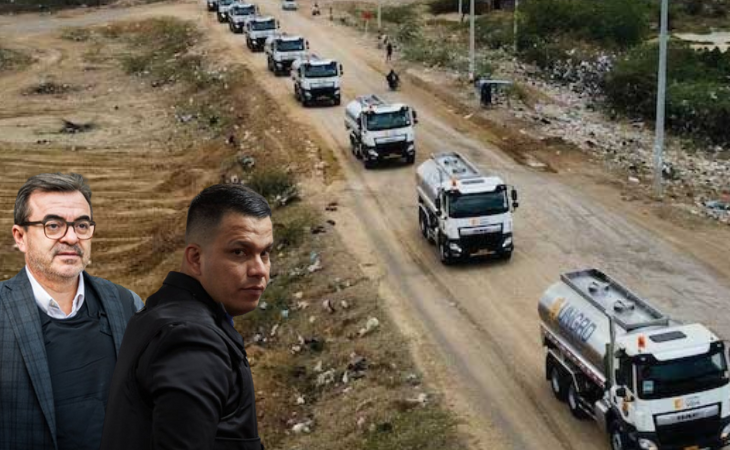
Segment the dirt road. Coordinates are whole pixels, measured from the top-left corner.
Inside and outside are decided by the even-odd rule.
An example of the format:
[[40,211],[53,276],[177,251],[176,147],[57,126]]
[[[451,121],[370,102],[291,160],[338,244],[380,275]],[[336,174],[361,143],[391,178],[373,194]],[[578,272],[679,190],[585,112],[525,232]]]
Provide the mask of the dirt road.
[[[298,12],[282,12],[275,1],[260,2],[261,9],[279,18],[283,31],[306,35],[315,53],[338,59],[345,67],[343,105],[358,94],[375,93],[412,104],[418,111],[420,122],[417,129],[418,163],[433,152],[451,150],[462,152],[482,167],[498,172],[519,189],[522,203],[515,217],[515,254],[511,262],[487,262],[449,267],[442,266],[433,247],[425,243],[418,230],[413,166],[366,170],[349,154],[342,107],[303,108],[293,99],[290,79],[268,74],[263,55],[249,53],[241,36],[234,36],[197,2],[136,8],[134,16],[164,13],[196,21],[221,46],[221,57],[245,63],[259,74],[263,85],[291,115],[335,149],[347,181],[329,186],[330,195],[339,199],[338,230],[368,275],[382,280],[381,290],[392,313],[413,342],[413,349],[434,383],[442,389],[455,411],[465,418],[465,430],[474,435],[474,448],[555,449],[607,449],[607,440],[591,422],[579,423],[553,398],[543,374],[544,358],[539,340],[536,307],[540,293],[564,271],[591,266],[600,267],[680,319],[703,321],[724,337],[730,339],[730,324],[722,319],[730,297],[730,268],[726,258],[730,245],[730,231],[687,221],[676,225],[659,219],[650,205],[623,202],[599,169],[586,166],[579,171],[551,173],[536,171],[520,165],[486,141],[483,131],[456,115],[427,92],[407,85],[398,93],[385,93],[383,54],[369,48],[358,32],[334,26],[323,17],[311,19],[306,1]],[[64,27],[131,15],[130,11],[111,10],[62,20]],[[30,23],[19,26],[0,19],[0,31],[48,29]]]

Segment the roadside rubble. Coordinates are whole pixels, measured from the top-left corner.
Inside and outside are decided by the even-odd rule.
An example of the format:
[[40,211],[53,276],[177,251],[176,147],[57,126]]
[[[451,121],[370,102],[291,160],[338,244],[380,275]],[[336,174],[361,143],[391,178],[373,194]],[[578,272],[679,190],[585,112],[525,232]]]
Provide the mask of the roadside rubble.
[[[535,69],[523,64],[512,61],[503,64],[501,75],[538,90],[551,98],[553,102],[536,104],[533,111],[519,106],[512,111],[516,118],[532,122],[544,140],[558,138],[575,145],[586,153],[600,157],[612,167],[630,174],[627,179],[634,188],[649,188],[652,183],[654,140],[654,124],[622,119],[613,120],[597,109],[600,101],[600,92],[595,82],[598,74],[611,67],[611,55],[605,55],[596,62],[554,68],[565,72],[548,74],[552,79],[569,80],[560,83],[539,78],[535,75]],[[723,202],[722,198],[730,195],[730,150],[718,146],[701,150],[693,149],[690,143],[670,136],[665,140],[663,172],[667,198],[671,203],[691,203],[690,212],[730,224],[730,210],[716,206]]]

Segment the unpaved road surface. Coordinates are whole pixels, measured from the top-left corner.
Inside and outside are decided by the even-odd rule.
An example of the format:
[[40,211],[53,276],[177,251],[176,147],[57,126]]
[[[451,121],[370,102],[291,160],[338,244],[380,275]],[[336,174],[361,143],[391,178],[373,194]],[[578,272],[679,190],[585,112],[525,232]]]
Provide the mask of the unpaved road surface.
[[[417,164],[433,152],[452,150],[461,152],[482,167],[499,173],[520,190],[521,205],[515,216],[515,254],[511,262],[479,262],[451,267],[441,266],[434,248],[426,243],[418,232],[414,166],[397,166],[367,171],[350,154],[343,122],[343,107],[302,108],[293,98],[290,79],[268,74],[264,55],[248,53],[242,37],[229,33],[200,3],[188,2],[123,10],[110,10],[59,20],[65,27],[119,18],[169,14],[195,21],[220,48],[220,57],[247,64],[259,75],[266,90],[319,140],[336,149],[346,180],[329,186],[329,194],[340,202],[337,228],[366,273],[381,280],[381,291],[391,312],[413,342],[414,353],[455,410],[465,421],[464,429],[473,436],[474,448],[553,449],[607,449],[607,440],[591,422],[578,422],[553,398],[543,373],[544,358],[538,334],[537,301],[542,291],[564,271],[593,266],[601,268],[679,319],[704,322],[725,338],[730,338],[730,323],[725,312],[730,302],[730,230],[682,217],[661,217],[663,209],[639,202],[626,203],[600,169],[581,164],[553,173],[536,171],[518,164],[488,141],[484,132],[451,111],[426,91],[407,85],[398,93],[385,92],[383,55],[372,48],[359,32],[334,26],[323,17],[311,18],[307,1],[298,12],[281,12],[276,1],[260,3],[262,10],[278,16],[283,31],[306,35],[314,53],[338,59],[345,67],[343,105],[358,94],[375,93],[411,104],[418,110]],[[0,33],[49,30],[29,16],[24,25],[0,18]]]

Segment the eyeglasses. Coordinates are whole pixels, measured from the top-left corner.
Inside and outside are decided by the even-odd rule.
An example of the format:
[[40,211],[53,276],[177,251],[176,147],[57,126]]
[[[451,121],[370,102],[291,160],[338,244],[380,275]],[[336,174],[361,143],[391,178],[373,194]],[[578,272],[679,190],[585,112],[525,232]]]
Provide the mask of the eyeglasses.
[[60,239],[64,237],[68,230],[69,226],[73,227],[76,235],[80,240],[85,240],[90,239],[93,235],[95,227],[95,222],[87,219],[82,219],[71,222],[65,220],[57,217],[48,217],[41,221],[27,222],[19,224],[21,226],[31,226],[42,225],[47,238],[52,239]]

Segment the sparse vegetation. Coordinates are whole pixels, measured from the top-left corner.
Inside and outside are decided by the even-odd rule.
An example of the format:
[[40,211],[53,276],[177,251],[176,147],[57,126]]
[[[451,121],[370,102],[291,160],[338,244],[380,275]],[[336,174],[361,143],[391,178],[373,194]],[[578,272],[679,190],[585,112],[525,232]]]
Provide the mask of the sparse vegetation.
[[271,202],[278,196],[283,195],[296,186],[295,180],[292,174],[280,169],[273,168],[255,171],[246,183],[251,188],[266,198]]
[[32,60],[28,55],[18,50],[0,47],[0,73],[1,73],[13,70],[18,70],[30,64]]
[[67,40],[78,42],[85,42],[92,38],[92,33],[90,29],[81,27],[65,28],[61,33],[61,38]]
[[[730,131],[726,125],[726,118],[730,116],[730,89],[726,81],[730,75],[730,53],[717,51],[696,51],[681,43],[673,42],[668,51],[668,90],[666,108],[667,126],[678,133],[690,135],[704,142],[714,144],[730,144]],[[646,45],[631,51],[617,63],[614,69],[605,80],[605,92],[610,105],[620,112],[632,116],[653,118],[655,114],[658,54],[657,45]]]

